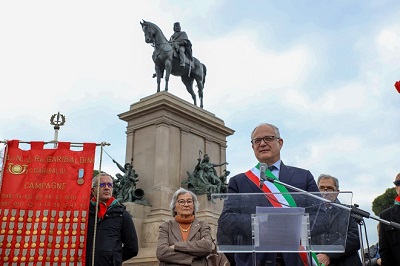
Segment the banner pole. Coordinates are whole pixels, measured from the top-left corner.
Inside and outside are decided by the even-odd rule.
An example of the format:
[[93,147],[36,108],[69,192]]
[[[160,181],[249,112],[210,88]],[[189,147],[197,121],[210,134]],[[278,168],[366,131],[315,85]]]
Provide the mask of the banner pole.
[[[82,142],[69,142],[71,143],[71,147],[79,147],[83,146],[84,143]],[[106,142],[102,142],[100,143],[96,143],[96,146],[110,146],[111,144]],[[51,144],[55,143],[56,144],[60,141],[47,141],[49,142],[44,142],[45,146],[47,144]],[[19,143],[31,144],[31,141],[19,141]],[[2,143],[6,144],[8,140],[0,140],[0,143]]]

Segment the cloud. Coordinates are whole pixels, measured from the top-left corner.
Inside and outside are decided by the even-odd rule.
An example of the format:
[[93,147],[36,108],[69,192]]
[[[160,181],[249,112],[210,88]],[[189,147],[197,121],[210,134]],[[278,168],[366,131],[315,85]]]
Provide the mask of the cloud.
[[391,63],[397,62],[400,57],[400,23],[395,25],[391,25],[387,27],[382,29],[376,37],[375,41],[375,45],[379,56],[382,63]]
[[[120,163],[125,162],[126,124],[116,116],[128,110],[131,104],[156,92],[156,80],[151,78],[155,68],[152,59],[153,47],[146,43],[139,23],[142,19],[157,23],[168,39],[172,32],[173,22],[179,21],[193,43],[194,56],[206,65],[208,70],[204,92],[204,107],[225,121],[225,125],[235,130],[235,134],[228,137],[227,158],[231,175],[247,170],[256,164],[250,144],[250,131],[261,122],[270,122],[278,125],[285,140],[282,158],[285,163],[310,169],[315,176],[325,172],[340,177],[342,189],[353,190],[355,201],[368,210],[374,197],[384,192],[399,171],[397,159],[400,127],[400,97],[393,87],[394,81],[399,80],[398,65],[400,57],[400,28],[393,4],[388,2],[373,6],[363,5],[363,12],[355,12],[353,4],[316,5],[312,8],[268,2],[253,6],[234,1],[120,1],[113,3],[106,1],[70,1],[63,3],[39,0],[35,1],[1,1],[0,6],[0,80],[1,96],[0,139],[52,140],[55,132],[49,122],[50,116],[59,111],[66,115],[67,121],[58,134],[61,140],[108,142],[107,152]],[[171,77],[169,92],[189,102],[191,98],[178,77]],[[345,7],[347,16],[338,25],[336,16],[326,16],[326,9],[334,14]],[[105,171],[112,173],[119,172],[105,154],[103,164]],[[235,10],[234,17],[226,10]]]

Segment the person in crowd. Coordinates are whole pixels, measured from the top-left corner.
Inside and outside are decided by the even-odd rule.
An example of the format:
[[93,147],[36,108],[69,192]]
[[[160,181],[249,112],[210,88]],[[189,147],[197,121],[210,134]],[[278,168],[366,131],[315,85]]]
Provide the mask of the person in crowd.
[[[131,216],[126,209],[124,205],[120,203],[112,196],[113,192],[113,178],[108,174],[103,172],[93,178],[92,185],[92,193],[93,197],[90,202],[86,247],[86,265],[91,266],[93,257],[93,250],[95,251],[94,256],[94,266],[121,266],[123,261],[133,258],[138,255],[138,241],[135,227]],[[95,246],[93,245],[95,225],[96,224]]]
[[[365,249],[364,250],[365,265],[368,266],[378,266],[382,265],[382,264],[379,252],[379,242],[377,242],[377,243]],[[377,227],[378,234],[379,236],[379,231],[380,225],[378,222]]]
[[[284,142],[279,130],[274,124],[262,123],[255,127],[251,134],[251,144],[255,157],[259,163],[247,172],[238,174],[230,179],[228,185],[228,193],[267,193],[273,189],[272,186],[276,187],[275,183],[267,182],[260,179],[260,163],[265,163],[268,167],[268,172],[267,176],[272,176],[282,182],[305,191],[312,192],[319,192],[318,188],[313,176],[308,170],[286,165],[282,162],[280,154]],[[255,197],[248,201],[242,200],[236,200],[235,203],[232,196],[225,200],[223,209],[220,217],[218,221],[218,228],[217,237],[219,245],[252,245],[251,214],[255,214],[256,206],[270,206],[281,207],[276,204],[277,202],[270,202],[271,197],[267,197],[263,194],[257,198]],[[253,253],[235,253],[234,258],[236,265],[280,265],[293,266],[304,265],[306,253],[256,253],[256,262],[253,262]],[[317,232],[322,232],[327,229],[324,223],[314,223],[311,229]],[[310,214],[310,219],[315,221],[317,211]],[[227,254],[228,258],[232,259],[230,254]],[[288,192],[296,192],[289,189]]]
[[[360,249],[360,241],[356,219],[350,216],[350,211],[333,205],[327,202],[325,205],[329,220],[328,230],[322,234],[317,238],[319,243],[323,245],[341,245],[345,244],[345,249],[344,253],[321,253],[317,254],[318,261],[325,266],[335,265],[333,266],[362,266],[361,260],[358,254],[358,250]],[[338,199],[339,185],[339,180],[335,177],[325,174],[321,174],[318,178],[317,182],[319,190],[322,194],[323,197],[334,203],[341,204]]]
[[171,211],[174,218],[168,221],[162,223],[159,227],[159,237],[156,252],[156,256],[160,263],[159,265],[192,265],[196,266],[207,265],[206,258],[212,251],[212,246],[211,229],[207,222],[197,219],[195,215],[199,207],[198,199],[194,193],[183,188],[179,188],[173,195],[170,204]]
[[[390,225],[385,224],[381,222],[379,228],[379,252],[381,259],[381,265],[400,265],[400,228]],[[396,177],[394,183],[396,192],[398,196],[395,198],[394,205],[385,210],[380,213],[380,218],[387,221],[396,223],[400,224],[400,172]]]

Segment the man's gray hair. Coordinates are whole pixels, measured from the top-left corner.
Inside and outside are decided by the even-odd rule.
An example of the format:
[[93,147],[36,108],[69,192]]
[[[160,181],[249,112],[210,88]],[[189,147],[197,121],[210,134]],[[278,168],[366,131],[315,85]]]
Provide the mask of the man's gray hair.
[[317,184],[319,187],[319,183],[321,179],[332,179],[334,182],[334,184],[337,190],[339,190],[339,180],[337,178],[327,174],[322,174],[318,177]]
[[193,201],[194,209],[193,214],[194,214],[198,211],[200,203],[199,202],[196,195],[191,191],[187,190],[183,188],[179,188],[173,195],[170,203],[170,207],[172,215],[173,216],[174,216],[178,213],[175,211],[175,207],[178,197],[183,194],[189,193],[191,196]]
[[272,124],[266,123],[262,123],[258,125],[253,129],[253,131],[251,133],[251,140],[253,140],[253,135],[257,128],[263,125],[269,126],[269,127],[273,128],[276,137],[280,138],[280,133],[279,128]]
[[112,177],[112,176],[105,172],[101,172],[92,179],[92,188],[97,187],[99,180],[101,176],[107,176],[111,177],[111,180],[114,181]]

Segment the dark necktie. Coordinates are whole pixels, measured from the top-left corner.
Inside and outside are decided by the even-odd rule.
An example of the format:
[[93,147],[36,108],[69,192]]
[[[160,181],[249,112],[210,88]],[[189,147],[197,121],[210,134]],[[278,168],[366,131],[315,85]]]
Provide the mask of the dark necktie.
[[[273,170],[275,170],[278,168],[276,166],[272,165],[270,166],[268,166],[268,168],[271,172],[272,174]],[[276,174],[276,177],[274,173],[273,175],[277,178],[275,179],[279,179],[279,178]]]

